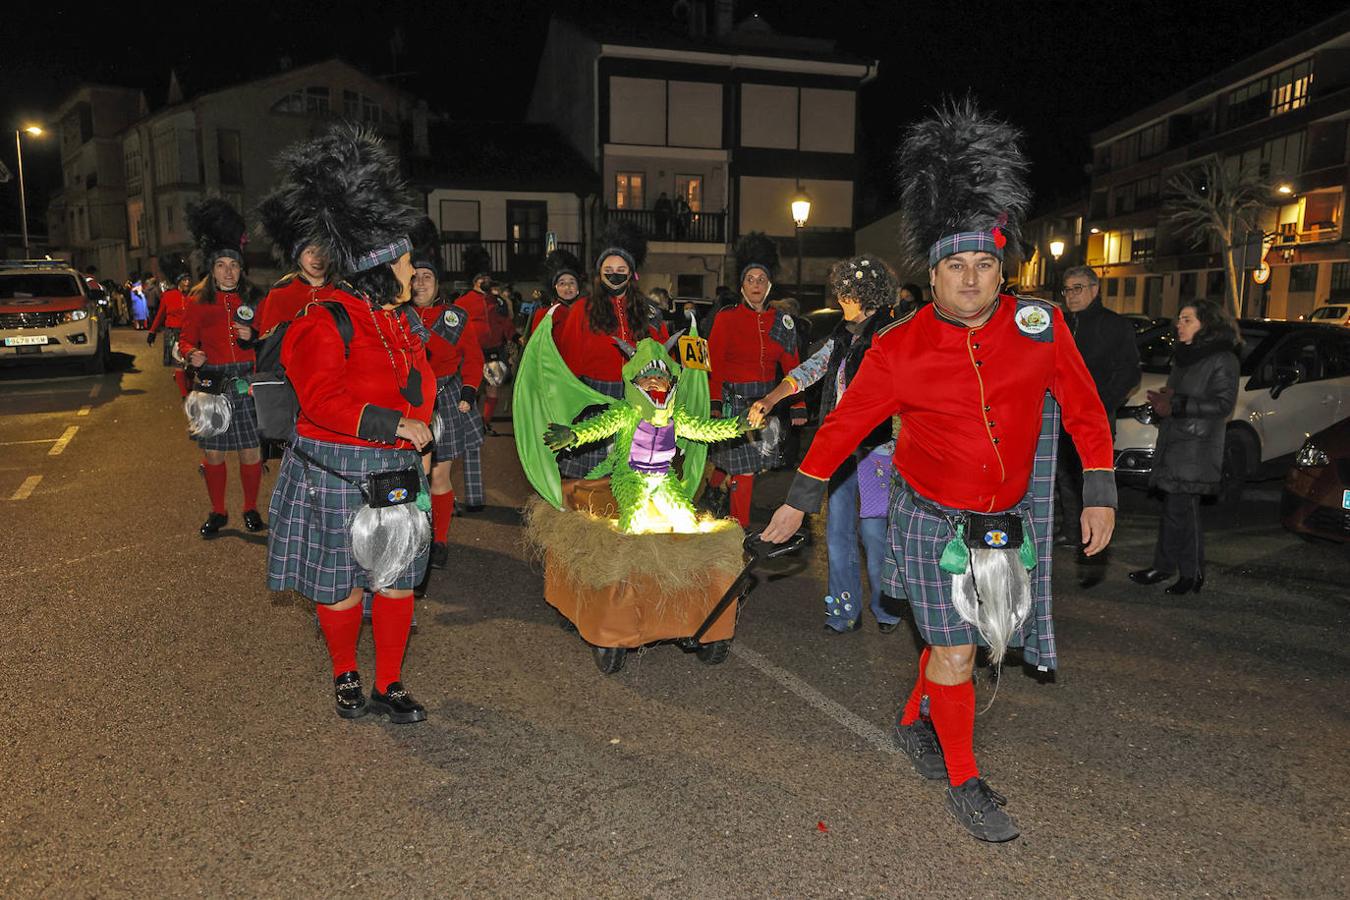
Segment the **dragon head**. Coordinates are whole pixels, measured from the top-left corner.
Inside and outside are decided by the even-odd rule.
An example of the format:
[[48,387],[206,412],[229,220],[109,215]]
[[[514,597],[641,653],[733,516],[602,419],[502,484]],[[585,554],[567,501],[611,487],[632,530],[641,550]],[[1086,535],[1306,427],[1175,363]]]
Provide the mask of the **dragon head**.
[[643,418],[665,424],[675,408],[672,403],[676,390],[680,367],[661,344],[649,337],[638,342],[634,351],[622,369],[625,388],[625,400],[642,414]]

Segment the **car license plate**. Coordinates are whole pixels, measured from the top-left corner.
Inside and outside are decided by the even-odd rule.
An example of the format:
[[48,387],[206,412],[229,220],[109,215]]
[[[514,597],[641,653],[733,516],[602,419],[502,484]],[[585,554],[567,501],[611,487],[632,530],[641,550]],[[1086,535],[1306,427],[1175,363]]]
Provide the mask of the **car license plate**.
[[1350,490],[1345,490],[1343,493],[1343,508],[1349,510],[1350,510]]
[[49,341],[48,336],[19,336],[15,337],[8,337],[4,339],[4,346],[33,346],[46,345]]

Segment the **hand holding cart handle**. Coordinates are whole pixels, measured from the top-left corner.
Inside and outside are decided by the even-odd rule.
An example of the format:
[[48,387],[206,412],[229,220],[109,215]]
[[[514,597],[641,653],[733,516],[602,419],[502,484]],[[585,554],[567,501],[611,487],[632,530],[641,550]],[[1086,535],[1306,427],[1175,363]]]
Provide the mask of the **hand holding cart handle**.
[[695,644],[700,643],[704,635],[733,602],[744,599],[755,567],[763,561],[794,553],[806,543],[807,533],[802,529],[781,544],[774,544],[763,541],[758,533],[746,536],[742,547],[749,558],[744,568],[733,582],[690,640]]

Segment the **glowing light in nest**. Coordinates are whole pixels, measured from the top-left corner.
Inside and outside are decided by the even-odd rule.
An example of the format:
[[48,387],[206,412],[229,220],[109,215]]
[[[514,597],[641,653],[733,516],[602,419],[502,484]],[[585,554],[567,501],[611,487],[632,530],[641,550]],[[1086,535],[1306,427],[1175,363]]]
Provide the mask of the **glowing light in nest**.
[[[649,496],[632,515],[630,534],[705,534],[715,532],[730,527],[732,521],[710,517],[706,514],[692,516],[687,509],[671,508]],[[617,528],[617,521],[613,521],[612,526]]]

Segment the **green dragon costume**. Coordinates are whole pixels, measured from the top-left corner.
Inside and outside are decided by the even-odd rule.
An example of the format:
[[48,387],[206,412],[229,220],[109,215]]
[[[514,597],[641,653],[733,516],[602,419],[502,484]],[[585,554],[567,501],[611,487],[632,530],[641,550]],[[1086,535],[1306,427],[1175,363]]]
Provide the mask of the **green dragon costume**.
[[[554,453],[560,450],[614,438],[613,451],[587,475],[588,479],[609,476],[611,489],[619,508],[618,530],[627,533],[677,532],[690,533],[702,531],[690,497],[703,473],[708,443],[739,437],[750,428],[746,419],[710,419],[710,406],[707,371],[696,366],[706,358],[706,345],[697,339],[697,326],[691,326],[691,340],[682,343],[690,365],[682,366],[668,354],[679,338],[673,338],[666,347],[647,337],[634,346],[619,343],[629,358],[622,370],[626,396],[618,401],[590,388],[571,374],[552,340],[551,310],[547,320],[537,327],[522,356],[513,397],[513,416],[518,454],[527,477],[541,496],[555,507],[562,509],[561,478]],[[597,405],[607,408],[576,423],[582,412]],[[684,455],[680,474],[675,471],[677,448]]]

